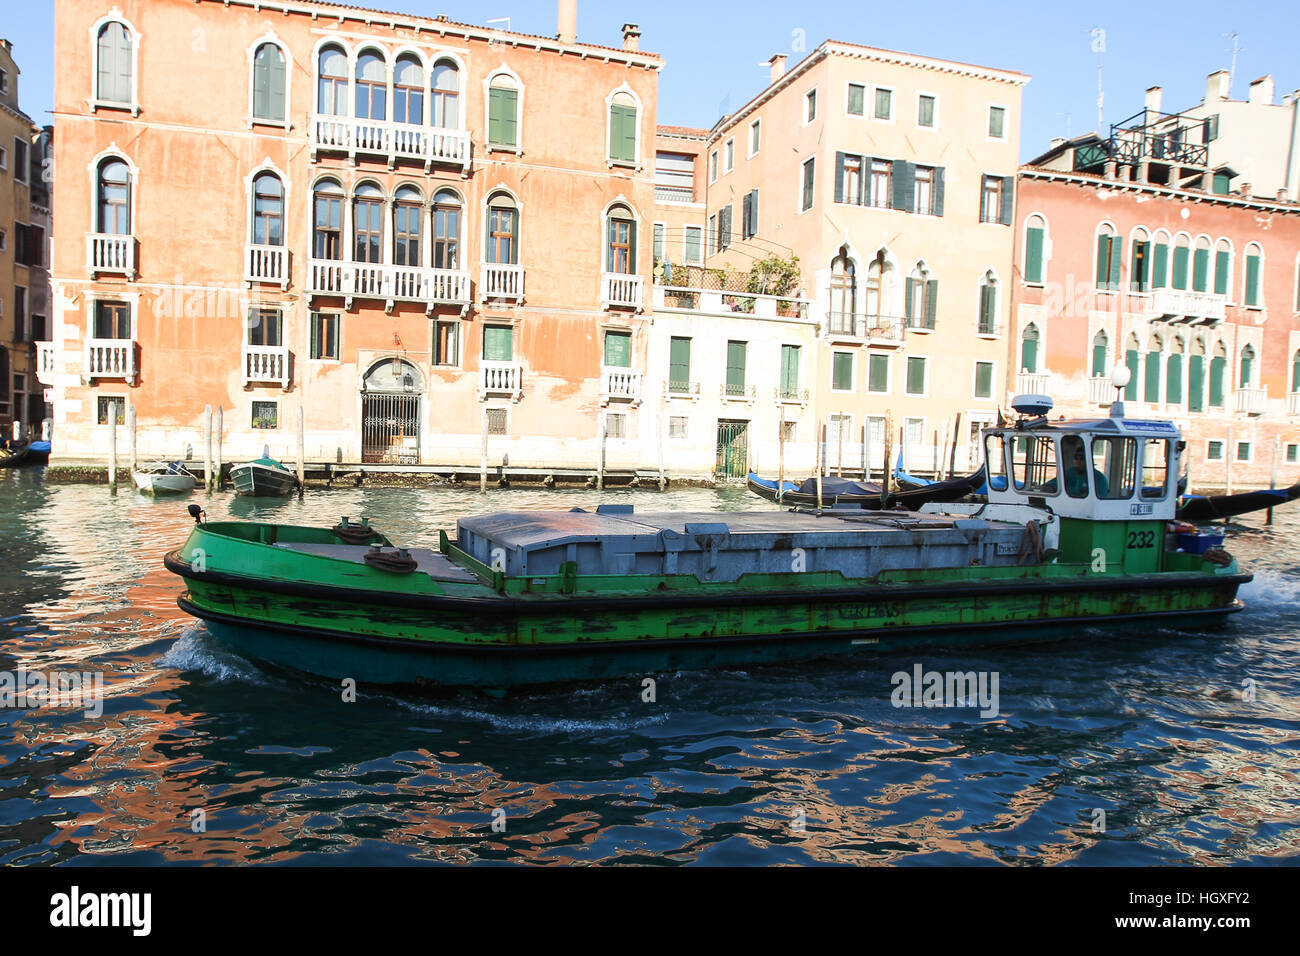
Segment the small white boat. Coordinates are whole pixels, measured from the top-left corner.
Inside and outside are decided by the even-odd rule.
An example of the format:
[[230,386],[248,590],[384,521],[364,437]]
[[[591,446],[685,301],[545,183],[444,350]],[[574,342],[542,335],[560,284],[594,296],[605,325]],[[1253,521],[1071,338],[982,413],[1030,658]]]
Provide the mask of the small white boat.
[[133,480],[140,491],[153,494],[168,493],[183,493],[191,491],[197,486],[198,480],[180,461],[166,462],[153,463],[133,472]]

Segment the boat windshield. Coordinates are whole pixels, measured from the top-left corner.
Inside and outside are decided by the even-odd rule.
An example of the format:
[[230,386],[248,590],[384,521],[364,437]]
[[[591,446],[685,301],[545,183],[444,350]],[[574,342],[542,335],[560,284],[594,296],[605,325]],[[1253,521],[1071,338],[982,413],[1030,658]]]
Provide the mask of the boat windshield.
[[1095,437],[1092,442],[1093,474],[1098,498],[1115,500],[1131,498],[1134,491],[1137,461],[1137,440],[1130,437]]
[[1003,436],[999,433],[991,433],[986,436],[986,456],[987,478],[989,488],[998,491],[1007,490],[1007,477],[1005,460]]
[[1054,495],[1058,493],[1058,465],[1055,439],[1051,436],[1022,434],[1016,436],[1012,448],[1012,465],[1016,489],[1027,494],[1042,495]]
[[1142,476],[1141,498],[1146,499],[1161,499],[1165,497],[1168,488],[1169,450],[1170,442],[1165,439],[1150,438],[1143,441]]

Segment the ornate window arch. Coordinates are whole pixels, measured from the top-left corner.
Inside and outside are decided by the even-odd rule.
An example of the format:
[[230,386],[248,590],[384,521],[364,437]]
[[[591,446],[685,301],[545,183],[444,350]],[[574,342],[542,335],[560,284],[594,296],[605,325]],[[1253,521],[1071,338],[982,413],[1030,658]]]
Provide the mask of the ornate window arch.
[[141,35],[131,22],[122,15],[119,8],[115,7],[106,15],[90,27],[92,90],[90,100],[92,112],[101,108],[130,110],[134,116],[140,113],[138,90],[139,74],[138,64]]
[[316,259],[338,261],[344,258],[343,252],[347,241],[347,228],[343,213],[345,193],[339,181],[332,177],[324,177],[314,184],[312,190],[312,257]]
[[521,154],[523,137],[523,104],[525,88],[518,75],[503,63],[484,80],[485,126],[488,132],[487,145],[489,150],[504,150]]
[[641,125],[642,112],[640,99],[626,83],[608,93],[606,100],[606,127],[607,161],[609,165],[629,165],[640,170],[642,146]]
[[393,90],[392,117],[395,122],[413,125],[424,125],[426,112],[425,105],[426,90],[424,61],[416,51],[402,51],[397,54],[393,68]]
[[325,116],[349,116],[351,99],[350,92],[351,80],[350,55],[347,48],[341,41],[331,39],[321,44],[314,57],[317,82],[315,113]]
[[249,46],[247,53],[250,74],[249,83],[249,105],[248,124],[283,126],[286,130],[290,124],[290,86],[288,79],[292,72],[293,59],[287,45],[272,32],[269,32]]

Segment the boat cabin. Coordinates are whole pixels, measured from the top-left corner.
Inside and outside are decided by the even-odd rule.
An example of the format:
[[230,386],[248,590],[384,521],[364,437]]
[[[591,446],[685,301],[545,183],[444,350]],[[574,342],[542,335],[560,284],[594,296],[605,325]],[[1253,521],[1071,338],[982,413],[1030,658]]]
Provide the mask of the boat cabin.
[[1095,559],[1099,548],[1107,560],[1122,555],[1125,571],[1156,570],[1164,543],[1164,523],[1174,520],[1178,497],[1179,460],[1184,444],[1173,422],[1126,419],[1122,403],[1116,402],[1106,419],[1049,422],[1051,399],[1044,396],[1018,396],[1012,405],[1022,416],[1014,425],[985,429],[983,436],[988,475],[987,497],[990,505],[1028,505],[1047,510],[1059,519],[1061,560],[1085,562]]

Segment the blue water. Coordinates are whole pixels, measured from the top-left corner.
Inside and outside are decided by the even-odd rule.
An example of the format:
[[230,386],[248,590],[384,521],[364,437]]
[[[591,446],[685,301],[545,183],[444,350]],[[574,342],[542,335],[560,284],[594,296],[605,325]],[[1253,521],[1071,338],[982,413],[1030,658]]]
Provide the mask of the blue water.
[[[653,675],[655,700],[644,701],[642,678],[496,698],[478,693],[436,698],[366,693],[346,704],[336,684],[274,672],[229,653],[174,605],[180,582],[162,569],[161,557],[187,535],[186,503],[199,500],[211,515],[321,524],[366,514],[396,540],[427,541],[470,511],[630,501],[643,508],[768,508],[742,491],[568,492],[357,489],[311,492],[304,500],[254,505],[225,495],[154,501],[131,490],[43,483],[39,469],[0,473],[0,672],[77,670],[104,674],[103,714],[34,706],[0,709],[0,863],[469,862],[707,864],[1032,864],[1295,863],[1300,854],[1300,510],[1280,511],[1272,529],[1251,515],[1229,527],[1227,546],[1257,578],[1241,592],[1248,608],[1214,632],[1079,633],[1058,644],[961,652],[864,656],[807,664]],[[975,707],[895,708],[891,676],[923,670],[990,672],[999,676],[999,712],[985,719]]]

